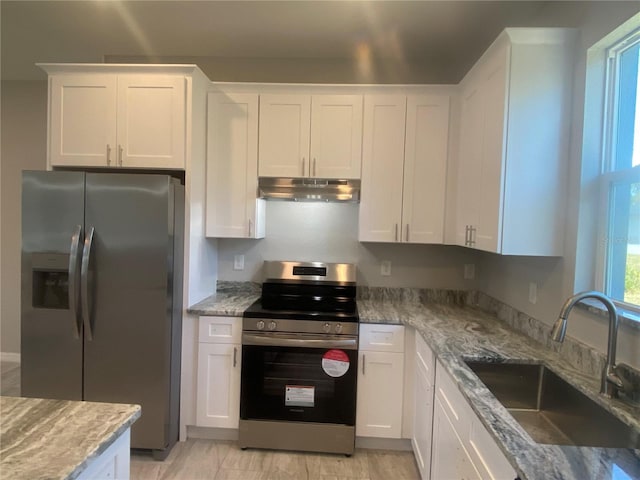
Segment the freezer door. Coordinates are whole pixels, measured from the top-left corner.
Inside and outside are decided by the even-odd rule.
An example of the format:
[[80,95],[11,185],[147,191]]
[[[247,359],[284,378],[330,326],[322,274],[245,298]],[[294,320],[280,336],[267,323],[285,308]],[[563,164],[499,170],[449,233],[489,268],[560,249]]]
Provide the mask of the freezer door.
[[82,290],[89,293],[83,299],[83,309],[86,313],[85,334],[84,400],[141,404],[143,416],[132,426],[132,448],[162,449],[168,445],[167,433],[169,425],[173,248],[173,191],[169,177],[162,175],[88,174],[86,178],[86,238],[83,256]]
[[79,255],[83,232],[82,228],[84,217],[84,173],[66,172],[24,171],[22,179],[22,231],[21,320],[21,395],[31,397],[82,400],[82,360],[83,346],[78,314],[78,283]]

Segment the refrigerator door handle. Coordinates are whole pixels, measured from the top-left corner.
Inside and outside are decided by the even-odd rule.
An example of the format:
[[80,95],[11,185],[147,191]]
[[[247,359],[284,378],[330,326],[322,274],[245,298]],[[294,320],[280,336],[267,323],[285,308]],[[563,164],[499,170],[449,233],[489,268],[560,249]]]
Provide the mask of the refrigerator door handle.
[[81,303],[82,319],[84,327],[85,338],[90,341],[93,340],[93,335],[91,321],[91,310],[89,286],[89,274],[91,251],[95,229],[91,226],[85,238],[81,266]]
[[68,297],[70,312],[74,327],[74,338],[79,339],[81,332],[81,327],[80,316],[78,311],[79,301],[79,293],[78,284],[80,253],[79,245],[82,232],[82,225],[76,225],[71,238],[68,273]]

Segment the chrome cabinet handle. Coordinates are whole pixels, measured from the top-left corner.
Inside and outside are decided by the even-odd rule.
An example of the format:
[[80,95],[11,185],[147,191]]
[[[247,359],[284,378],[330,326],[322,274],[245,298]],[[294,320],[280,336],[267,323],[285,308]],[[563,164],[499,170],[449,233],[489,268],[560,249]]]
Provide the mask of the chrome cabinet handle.
[[475,240],[476,227],[470,226],[469,229],[469,245],[471,246],[475,246],[476,241]]
[[316,174],[316,158],[313,158],[313,175],[315,178]]
[[118,147],[119,162],[119,166],[122,166],[123,162],[123,148],[120,144]]
[[405,241],[409,242],[409,229],[410,227],[408,223],[407,222],[406,229],[406,236]]
[[304,178],[305,174],[305,157],[302,157],[302,175]]
[[233,368],[235,368],[237,364],[237,347],[234,347],[233,352]]
[[469,233],[470,227],[471,226],[467,225],[465,227],[465,241],[464,245],[467,246],[469,245]]
[[248,237],[251,237],[252,235],[252,221],[250,218],[248,221]]
[[362,374],[365,375],[365,371],[366,357],[364,353],[362,356]]
[[106,155],[107,165],[110,166],[111,164],[110,153],[111,155],[111,148],[109,144],[107,144],[106,147]]
[[89,293],[89,272],[91,252],[95,228],[91,227],[85,238],[81,264],[81,304],[82,318],[85,331],[85,338],[90,341],[93,340],[93,336],[90,317],[91,313]]
[[397,243],[398,239],[398,225],[396,222],[395,227],[395,240]]
[[80,257],[79,254],[80,251],[79,246],[82,230],[82,226],[77,224],[71,238],[68,273],[68,283],[69,287],[68,292],[68,296],[70,311],[74,327],[73,330],[74,338],[78,339],[80,338],[81,328],[80,316],[78,314],[78,303],[79,299],[78,282],[78,270]]

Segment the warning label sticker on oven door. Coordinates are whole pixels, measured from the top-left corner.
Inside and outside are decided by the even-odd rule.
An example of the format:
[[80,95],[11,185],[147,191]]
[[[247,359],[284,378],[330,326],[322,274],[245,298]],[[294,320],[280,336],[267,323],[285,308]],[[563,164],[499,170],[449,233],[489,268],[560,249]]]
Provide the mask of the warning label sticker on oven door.
[[285,406],[314,407],[314,402],[315,386],[310,386],[286,385],[285,388]]
[[350,363],[348,355],[342,350],[333,349],[328,351],[323,355],[322,362],[322,368],[326,374],[332,377],[341,377],[348,371]]

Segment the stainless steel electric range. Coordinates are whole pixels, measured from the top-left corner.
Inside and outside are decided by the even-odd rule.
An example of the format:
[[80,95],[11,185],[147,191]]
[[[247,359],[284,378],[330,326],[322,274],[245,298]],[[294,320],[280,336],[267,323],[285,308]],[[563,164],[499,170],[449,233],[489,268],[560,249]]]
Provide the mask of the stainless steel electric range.
[[356,267],[352,264],[335,264],[315,262],[269,262],[264,263],[264,280],[261,297],[245,311],[243,320],[241,394],[239,436],[240,447],[279,449],[353,454],[355,441],[356,389],[358,351],[358,315],[356,303]]

